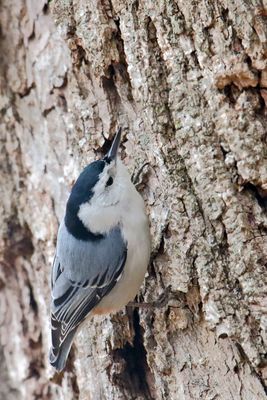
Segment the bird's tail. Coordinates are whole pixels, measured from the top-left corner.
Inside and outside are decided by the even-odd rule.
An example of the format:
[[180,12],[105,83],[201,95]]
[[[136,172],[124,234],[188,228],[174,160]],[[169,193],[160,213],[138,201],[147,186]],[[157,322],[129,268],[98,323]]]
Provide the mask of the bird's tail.
[[69,332],[66,336],[63,342],[61,342],[54,337],[57,336],[57,330],[53,331],[52,329],[52,347],[51,347],[49,356],[50,364],[54,367],[59,371],[63,370],[66,364],[66,363],[71,347],[77,328],[75,328]]

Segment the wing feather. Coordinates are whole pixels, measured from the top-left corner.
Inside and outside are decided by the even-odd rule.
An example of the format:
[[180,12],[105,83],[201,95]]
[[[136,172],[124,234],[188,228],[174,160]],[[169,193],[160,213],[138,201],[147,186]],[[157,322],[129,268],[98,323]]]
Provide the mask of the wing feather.
[[[68,336],[74,337],[73,333],[88,314],[114,286],[122,274],[127,255],[127,247],[122,237],[119,227],[114,228],[107,236],[97,242],[83,242],[72,237],[62,226],[60,232],[61,236],[57,243],[64,241],[65,247],[58,245],[57,252],[53,265],[51,279],[52,287],[51,321],[52,343],[52,347],[50,355],[50,361],[54,366],[65,364],[62,360],[58,361],[56,357],[62,354],[67,357],[71,344]],[[68,351],[62,351],[61,347],[68,344]]]

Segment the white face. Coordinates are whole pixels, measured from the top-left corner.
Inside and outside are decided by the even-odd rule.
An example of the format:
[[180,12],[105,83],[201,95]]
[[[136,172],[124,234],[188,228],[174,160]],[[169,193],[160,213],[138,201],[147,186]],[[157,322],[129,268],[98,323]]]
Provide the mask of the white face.
[[94,194],[89,203],[92,205],[96,204],[100,207],[107,207],[116,204],[119,200],[119,196],[120,192],[119,188],[121,185],[119,177],[117,165],[114,160],[110,162],[112,163],[106,165],[102,173],[100,174],[99,179],[93,190]]
[[78,213],[78,217],[89,230],[94,233],[102,233],[107,231],[121,222],[122,213],[128,208],[132,191],[135,188],[125,167],[118,158],[116,162],[114,161],[106,165],[102,173],[100,174],[99,179],[93,190],[93,195],[90,201],[81,205]]

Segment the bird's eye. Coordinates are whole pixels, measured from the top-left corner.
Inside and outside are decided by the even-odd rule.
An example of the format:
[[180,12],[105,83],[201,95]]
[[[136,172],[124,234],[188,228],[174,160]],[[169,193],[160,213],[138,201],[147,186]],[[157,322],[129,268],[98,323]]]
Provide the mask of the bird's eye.
[[106,181],[106,186],[111,186],[113,183],[113,178],[111,177],[110,176],[107,182]]

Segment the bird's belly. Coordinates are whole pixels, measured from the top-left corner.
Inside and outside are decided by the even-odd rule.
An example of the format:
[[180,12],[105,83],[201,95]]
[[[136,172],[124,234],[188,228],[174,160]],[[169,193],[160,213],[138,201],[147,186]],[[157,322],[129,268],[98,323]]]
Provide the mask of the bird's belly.
[[147,265],[143,264],[143,265],[136,266],[135,270],[136,270],[134,277],[126,274],[125,270],[121,278],[108,295],[105,296],[100,302],[93,310],[92,314],[102,314],[113,313],[118,311],[124,307],[129,301],[133,300],[137,293],[144,279]]
[[142,231],[128,239],[127,259],[120,279],[115,285],[108,295],[106,295],[94,309],[92,314],[103,314],[116,312],[123,308],[130,301],[134,299],[140,288],[144,279],[149,261],[150,253],[150,242],[149,238],[148,227],[143,227]]

